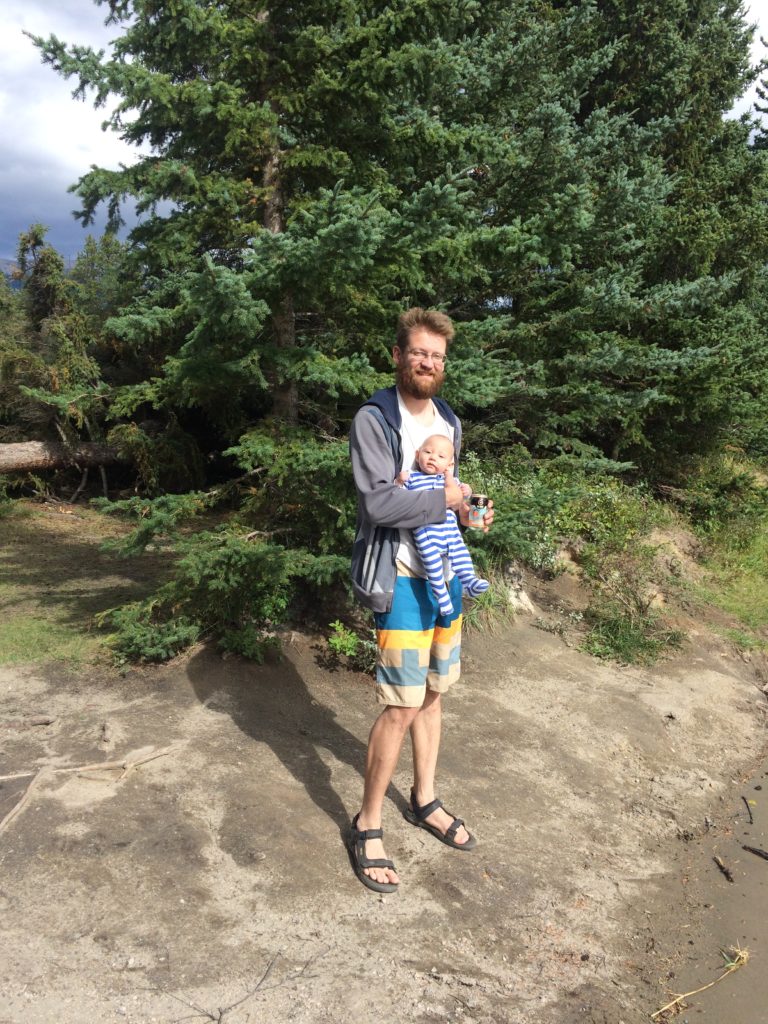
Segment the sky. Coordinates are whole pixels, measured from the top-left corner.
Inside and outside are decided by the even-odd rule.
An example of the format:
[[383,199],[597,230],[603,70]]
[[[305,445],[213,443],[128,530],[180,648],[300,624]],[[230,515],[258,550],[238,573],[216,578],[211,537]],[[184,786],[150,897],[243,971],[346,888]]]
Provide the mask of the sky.
[[[0,163],[0,258],[13,259],[19,233],[38,221],[49,227],[48,239],[69,261],[80,251],[87,233],[101,234],[103,217],[87,230],[71,214],[77,207],[77,198],[66,191],[94,164],[109,168],[137,160],[137,152],[101,127],[107,113],[104,109],[94,110],[91,102],[72,99],[74,80],[68,82],[43,63],[33,43],[23,34],[24,30],[46,37],[52,33],[67,42],[105,48],[114,37],[117,28],[105,26],[106,8],[88,0],[0,0],[0,138],[4,141]],[[756,35],[768,36],[768,0],[752,0],[748,3],[749,19],[760,26]],[[757,37],[752,57],[756,62],[764,51]],[[736,113],[749,108],[753,97],[747,97],[736,107]]]

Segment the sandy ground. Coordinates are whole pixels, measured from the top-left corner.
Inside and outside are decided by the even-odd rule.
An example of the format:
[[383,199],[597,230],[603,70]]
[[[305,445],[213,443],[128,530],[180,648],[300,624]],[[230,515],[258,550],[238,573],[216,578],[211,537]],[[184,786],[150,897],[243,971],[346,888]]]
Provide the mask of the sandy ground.
[[[0,774],[112,762],[148,748],[173,750],[128,772],[43,773],[22,812],[0,832],[0,1024],[81,1024],[88,1022],[255,1021],[522,1024],[636,1024],[669,1000],[691,963],[689,936],[707,934],[706,895],[684,897],[681,881],[695,846],[714,839],[728,860],[746,778],[758,769],[766,747],[766,704],[760,667],[695,636],[676,658],[650,670],[598,664],[534,625],[530,614],[499,634],[467,638],[464,679],[447,701],[439,793],[449,808],[464,817],[481,842],[471,854],[451,851],[401,818],[410,781],[404,756],[385,810],[385,840],[403,879],[398,895],[381,898],[364,889],[352,872],[342,839],[359,801],[366,737],[376,710],[367,677],[324,667],[312,637],[287,636],[282,660],[260,667],[201,648],[165,667],[130,671],[17,668],[0,671]],[[11,810],[31,779],[27,777],[0,782],[0,818]],[[31,725],[30,715],[52,716],[49,725]],[[699,872],[718,871],[703,853]]]

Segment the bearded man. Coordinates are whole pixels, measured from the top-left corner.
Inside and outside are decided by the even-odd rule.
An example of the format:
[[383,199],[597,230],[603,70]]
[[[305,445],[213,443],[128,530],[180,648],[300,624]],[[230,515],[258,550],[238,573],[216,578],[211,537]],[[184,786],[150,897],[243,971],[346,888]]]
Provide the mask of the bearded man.
[[[358,527],[352,557],[352,581],[358,599],[375,613],[378,653],[376,677],[376,700],[384,706],[371,731],[368,743],[363,804],[352,823],[348,845],[356,874],[367,888],[383,893],[395,892],[400,881],[393,862],[386,857],[382,839],[383,799],[395,770],[406,732],[410,732],[413,756],[413,785],[405,818],[455,850],[469,851],[477,844],[460,819],[447,812],[435,795],[435,777],[441,734],[442,696],[460,676],[461,586],[447,564],[445,570],[454,613],[442,616],[412,538],[414,527],[444,522],[447,509],[454,509],[465,527],[469,518],[461,489],[453,476],[446,475],[445,489],[408,491],[395,482],[400,471],[412,469],[416,452],[429,435],[444,434],[454,445],[454,472],[458,466],[462,425],[447,403],[437,396],[445,376],[446,352],[455,330],[448,315],[415,307],[400,315],[393,354],[397,385],[376,392],[355,415],[350,434],[351,461],[358,498]],[[493,510],[490,502],[484,529],[492,524]]]

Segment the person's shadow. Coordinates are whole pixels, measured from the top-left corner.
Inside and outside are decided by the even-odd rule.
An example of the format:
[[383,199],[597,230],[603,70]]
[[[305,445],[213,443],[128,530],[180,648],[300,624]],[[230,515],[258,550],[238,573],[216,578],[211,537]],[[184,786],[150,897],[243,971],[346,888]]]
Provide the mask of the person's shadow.
[[[331,771],[319,754],[318,750],[325,747],[338,761],[348,764],[363,777],[365,769],[366,744],[337,721],[335,712],[312,697],[301,676],[287,656],[259,666],[234,657],[222,663],[220,655],[204,648],[188,661],[187,673],[199,701],[229,714],[239,729],[254,740],[266,744],[295,779],[302,784],[312,801],[337,824],[342,837],[346,837],[351,821],[346,806],[332,784]],[[408,805],[403,795],[391,783],[387,795],[402,811]],[[358,807],[362,788],[352,796]]]

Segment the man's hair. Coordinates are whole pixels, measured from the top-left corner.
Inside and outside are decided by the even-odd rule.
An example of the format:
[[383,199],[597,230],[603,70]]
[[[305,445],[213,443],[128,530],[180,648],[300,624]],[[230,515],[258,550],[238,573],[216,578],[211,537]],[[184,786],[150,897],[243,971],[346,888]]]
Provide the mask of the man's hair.
[[434,310],[426,310],[420,307],[413,307],[400,315],[398,319],[396,337],[396,344],[401,351],[406,349],[409,341],[411,330],[423,328],[433,333],[444,337],[448,346],[454,336],[455,330],[453,323],[447,314]]

